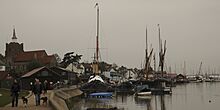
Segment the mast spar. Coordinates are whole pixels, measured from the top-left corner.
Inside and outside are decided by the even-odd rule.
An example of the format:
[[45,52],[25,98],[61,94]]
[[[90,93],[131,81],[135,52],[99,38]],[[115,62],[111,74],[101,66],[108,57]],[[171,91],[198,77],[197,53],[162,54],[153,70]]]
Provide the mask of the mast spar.
[[99,7],[97,2],[95,6],[97,9],[97,31],[96,35],[97,33],[96,38],[96,60],[98,63],[99,53]]
[[149,60],[148,55],[148,44],[147,39],[148,41],[147,37],[147,33],[148,35],[147,30],[147,25],[146,28],[146,43],[145,56],[145,73],[146,77],[145,75],[146,79],[148,79],[148,64]]
[[95,75],[98,75],[99,73],[98,67],[99,63],[99,6],[97,2],[95,5],[95,8],[97,8],[97,24],[96,29],[97,27],[96,32],[97,30],[96,35],[96,50],[94,58],[95,57],[94,59],[96,60],[94,60],[93,71]]
[[159,67],[161,67],[161,73],[163,78],[164,61],[164,59],[166,51],[166,39],[164,42],[164,47],[163,49],[162,42],[160,35],[160,25],[158,24],[159,38],[159,61],[160,59],[159,63]]
[[147,25],[146,27],[146,58],[148,55],[148,44],[147,33],[148,35],[147,29]]

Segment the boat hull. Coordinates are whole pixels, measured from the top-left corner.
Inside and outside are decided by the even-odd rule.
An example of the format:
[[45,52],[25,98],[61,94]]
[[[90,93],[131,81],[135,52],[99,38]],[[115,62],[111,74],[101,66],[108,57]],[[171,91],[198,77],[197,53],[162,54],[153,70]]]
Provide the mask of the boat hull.
[[135,95],[139,96],[148,96],[152,94],[151,92],[140,92]]
[[111,98],[112,96],[112,92],[99,92],[95,93],[92,93],[88,95],[89,97],[96,98]]

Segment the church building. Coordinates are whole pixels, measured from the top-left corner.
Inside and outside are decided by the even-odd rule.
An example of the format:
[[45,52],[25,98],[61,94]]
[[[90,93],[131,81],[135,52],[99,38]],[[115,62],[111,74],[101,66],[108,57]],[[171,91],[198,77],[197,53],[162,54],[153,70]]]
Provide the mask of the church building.
[[46,66],[51,67],[56,65],[57,63],[56,59],[54,55],[48,55],[45,50],[40,50],[28,51],[24,51],[24,45],[23,43],[19,43],[17,39],[15,28],[14,27],[13,32],[12,41],[10,43],[6,43],[5,58],[7,67],[6,70],[9,71],[14,71],[16,73],[21,73],[21,74],[28,71],[28,65],[30,65],[30,63],[36,62],[43,66]]

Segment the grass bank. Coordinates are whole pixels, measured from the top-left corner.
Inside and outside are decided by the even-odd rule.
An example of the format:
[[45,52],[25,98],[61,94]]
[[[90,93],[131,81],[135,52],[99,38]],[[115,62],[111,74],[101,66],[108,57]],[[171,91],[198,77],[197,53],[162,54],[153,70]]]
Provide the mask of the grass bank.
[[[10,103],[11,103],[12,97],[10,96],[11,94],[10,90],[6,89],[4,89],[0,88],[0,95],[1,93],[0,98],[0,107],[2,107]],[[30,93],[27,91],[21,91],[20,95],[19,93],[19,98],[23,96],[26,96]]]

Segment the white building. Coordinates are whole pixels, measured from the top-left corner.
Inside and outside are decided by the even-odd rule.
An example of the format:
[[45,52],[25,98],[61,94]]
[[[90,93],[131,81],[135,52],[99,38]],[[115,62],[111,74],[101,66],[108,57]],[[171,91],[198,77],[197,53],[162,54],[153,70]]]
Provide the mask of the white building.
[[4,63],[2,63],[4,62],[0,60],[0,71],[5,71],[6,68]]
[[72,64],[72,63],[66,67],[67,70],[72,71],[76,73],[78,73],[78,74],[80,77],[83,73],[84,75],[85,70],[84,72],[84,66],[80,64]]
[[110,71],[103,72],[104,76],[108,78],[113,81],[120,81],[121,80],[121,76],[118,74],[116,70],[112,68]]
[[126,79],[135,80],[136,79],[138,75],[133,71],[131,70],[133,69],[128,69],[126,73],[125,72],[124,76]]

